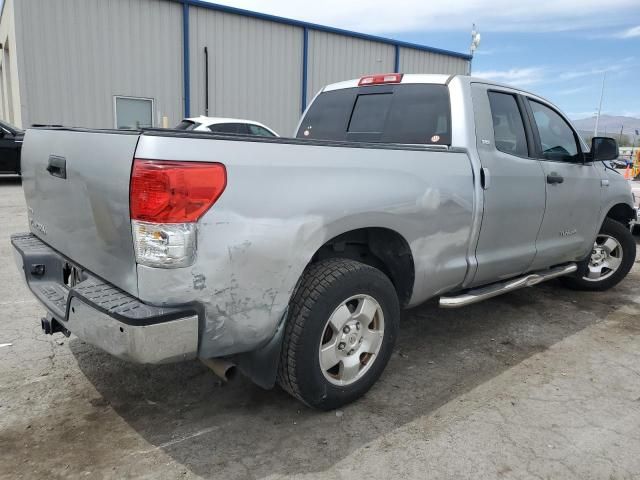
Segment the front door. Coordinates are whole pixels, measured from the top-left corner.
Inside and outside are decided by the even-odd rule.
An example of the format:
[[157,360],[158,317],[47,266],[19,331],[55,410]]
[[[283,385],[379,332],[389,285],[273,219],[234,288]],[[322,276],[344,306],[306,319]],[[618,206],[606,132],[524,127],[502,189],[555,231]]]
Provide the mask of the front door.
[[527,108],[534,132],[537,155],[543,168],[546,182],[546,210],[536,244],[537,254],[531,269],[538,269],[562,263],[581,260],[590,252],[599,227],[595,219],[599,218],[601,202],[601,179],[599,173],[593,163],[585,163],[582,146],[577,134],[559,112],[550,105],[534,99],[527,99],[528,104]]
[[476,286],[515,276],[528,270],[536,255],[536,239],[543,217],[545,206],[545,177],[539,160],[535,158],[530,127],[524,120],[527,114],[523,99],[514,91],[482,84],[473,84],[472,89],[477,145],[484,176],[483,189],[484,196],[482,222],[476,249],[477,270],[474,277],[466,286]]

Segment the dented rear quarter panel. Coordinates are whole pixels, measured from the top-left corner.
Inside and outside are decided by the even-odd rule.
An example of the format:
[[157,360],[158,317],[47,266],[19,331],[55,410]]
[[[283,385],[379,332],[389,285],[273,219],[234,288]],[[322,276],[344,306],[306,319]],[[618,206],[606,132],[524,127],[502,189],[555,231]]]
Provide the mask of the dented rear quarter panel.
[[192,267],[180,269],[158,269],[137,265],[138,294],[141,300],[160,306],[196,301],[204,305],[205,319],[201,326],[199,356],[214,357],[254,350],[272,337],[286,310],[291,295],[308,262],[324,243],[342,233],[365,227],[389,228],[403,236],[410,246],[415,264],[415,282],[410,304],[417,304],[432,296],[460,285],[465,277],[474,202],[473,174],[469,157],[462,151],[449,152],[425,149],[356,148],[166,136],[142,135],[136,151],[136,158],[190,161],[219,162],[226,166],[228,180],[225,192],[199,222],[197,259]]

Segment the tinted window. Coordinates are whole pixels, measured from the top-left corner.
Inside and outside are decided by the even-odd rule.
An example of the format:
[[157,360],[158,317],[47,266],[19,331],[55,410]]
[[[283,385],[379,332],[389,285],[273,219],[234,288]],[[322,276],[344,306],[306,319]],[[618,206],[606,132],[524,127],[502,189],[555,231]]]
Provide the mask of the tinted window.
[[526,137],[523,120],[516,99],[513,95],[509,94],[494,92],[488,92],[493,124],[495,145],[498,150],[510,154],[520,156],[528,156],[528,150]]
[[273,133],[262,127],[257,125],[248,124],[249,133],[252,135],[255,135],[269,137],[273,137],[274,135]]
[[356,132],[379,133],[384,130],[385,122],[391,103],[392,97],[392,93],[382,93],[380,94],[375,94],[357,95],[355,104],[348,127],[348,132]]
[[298,138],[417,144],[428,144],[451,145],[450,109],[448,89],[445,85],[414,84],[359,87],[325,92],[317,97],[304,118],[297,134]]
[[246,124],[240,123],[225,123],[221,124],[215,124],[208,127],[212,132],[219,133],[246,134],[245,135],[249,133]]
[[184,120],[178,124],[175,128],[175,129],[180,130],[192,130],[202,124],[188,120]]
[[531,107],[540,138],[542,152],[544,159],[567,161],[577,161],[579,158],[579,150],[574,133],[568,123],[556,112],[550,108],[540,103],[530,100]]

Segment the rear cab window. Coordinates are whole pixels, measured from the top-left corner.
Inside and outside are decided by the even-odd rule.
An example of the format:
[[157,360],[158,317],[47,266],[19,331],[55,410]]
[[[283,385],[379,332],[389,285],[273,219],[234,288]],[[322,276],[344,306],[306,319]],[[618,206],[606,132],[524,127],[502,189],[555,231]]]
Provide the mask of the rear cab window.
[[451,118],[448,86],[432,84],[395,84],[386,85],[357,87],[324,92],[317,97],[304,118],[297,133],[296,138],[344,141],[439,145],[451,146]]

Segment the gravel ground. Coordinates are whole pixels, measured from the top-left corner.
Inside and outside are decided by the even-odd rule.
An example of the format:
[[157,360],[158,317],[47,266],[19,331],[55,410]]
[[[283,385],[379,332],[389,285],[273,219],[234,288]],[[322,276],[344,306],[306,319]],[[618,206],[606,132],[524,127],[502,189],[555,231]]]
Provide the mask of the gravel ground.
[[0,346],[0,369],[0,479],[69,478],[218,478],[222,479],[287,478],[449,478],[640,479],[640,269],[637,265],[627,279],[611,292],[592,294],[568,291],[555,281],[499,297],[461,310],[440,310],[433,302],[404,313],[397,349],[383,377],[362,400],[337,412],[320,413],[306,408],[278,389],[266,392],[241,377],[224,386],[199,362],[151,367],[126,364],[73,337],[43,336],[38,322],[44,311],[23,284],[14,264],[8,238],[11,233],[27,230],[26,211],[19,179],[0,178],[0,254],[5,261],[0,270]]

